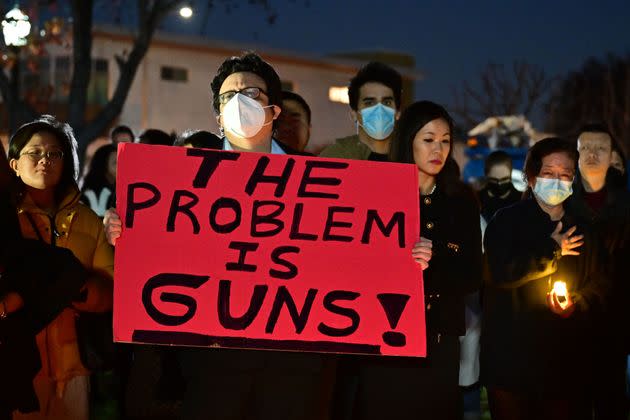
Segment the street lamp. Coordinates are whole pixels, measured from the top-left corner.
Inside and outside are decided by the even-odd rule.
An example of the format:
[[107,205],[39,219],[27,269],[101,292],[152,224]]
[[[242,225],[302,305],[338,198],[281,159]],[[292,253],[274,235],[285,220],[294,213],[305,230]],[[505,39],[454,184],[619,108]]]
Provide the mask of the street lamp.
[[4,19],[2,22],[2,27],[5,43],[9,47],[21,47],[27,45],[27,38],[30,33],[31,27],[28,16],[21,11],[16,5],[15,7],[6,14]]
[[186,19],[187,19],[191,18],[193,14],[193,10],[191,6],[187,4],[187,5],[184,6],[180,8],[179,12],[180,16]]
[[6,46],[11,50],[15,58],[11,71],[10,94],[7,103],[11,110],[9,113],[9,128],[11,132],[16,129],[20,117],[16,114],[19,108],[20,98],[20,94],[19,90],[20,82],[20,48],[26,45],[28,41],[27,39],[30,33],[31,27],[28,16],[21,11],[17,5],[7,13],[2,21],[2,29]]

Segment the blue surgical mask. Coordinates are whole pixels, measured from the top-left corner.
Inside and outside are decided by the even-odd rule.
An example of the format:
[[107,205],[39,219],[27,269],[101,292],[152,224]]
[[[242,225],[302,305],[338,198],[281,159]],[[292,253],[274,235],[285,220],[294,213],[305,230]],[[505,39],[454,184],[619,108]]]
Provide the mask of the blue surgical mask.
[[360,110],[363,124],[360,124],[368,135],[372,138],[378,140],[384,140],[393,132],[395,119],[395,110],[380,103],[379,104]]
[[552,179],[548,178],[543,178],[537,177],[533,191],[536,197],[548,205],[553,206],[558,205],[565,201],[572,193],[572,181],[565,181],[555,178]]

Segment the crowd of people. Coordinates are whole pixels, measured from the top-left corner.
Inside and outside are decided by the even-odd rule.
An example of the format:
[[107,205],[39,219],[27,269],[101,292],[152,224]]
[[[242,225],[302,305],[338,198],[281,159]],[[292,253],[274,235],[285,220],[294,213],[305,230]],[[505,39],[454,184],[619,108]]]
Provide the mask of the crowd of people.
[[[421,235],[410,252],[424,278],[427,356],[422,358],[358,356],[295,352],[191,348],[166,349],[152,346],[116,346],[115,362],[106,365],[118,380],[106,394],[116,402],[118,418],[251,419],[459,419],[479,415],[479,388],[486,387],[492,419],[627,419],[626,368],[630,346],[628,297],[630,202],[623,149],[603,124],[584,125],[575,139],[547,138],[536,142],[528,152],[524,168],[526,192],[517,191],[511,183],[512,162],[508,154],[497,150],[486,159],[485,184],[478,192],[461,181],[459,168],[453,157],[454,121],[443,106],[426,100],[402,106],[402,76],[387,64],[372,62],[361,68],[348,85],[350,112],[356,124],[356,134],[337,139],[319,154],[323,157],[406,163],[417,166]],[[1,224],[5,227],[0,252],[0,362],[5,373],[0,390],[0,419],[87,419],[94,414],[94,391],[99,388],[98,363],[86,356],[78,320],[112,311],[114,248],[125,229],[115,208],[117,143],[126,142],[306,156],[312,115],[307,102],[295,92],[283,92],[276,69],[253,52],[225,59],[211,83],[212,103],[221,132],[189,130],[176,138],[158,129],[148,129],[136,138],[130,127],[118,126],[111,132],[111,143],[97,149],[85,174],[79,177],[76,141],[70,126],[46,115],[22,126],[11,136],[6,160],[0,159]]]

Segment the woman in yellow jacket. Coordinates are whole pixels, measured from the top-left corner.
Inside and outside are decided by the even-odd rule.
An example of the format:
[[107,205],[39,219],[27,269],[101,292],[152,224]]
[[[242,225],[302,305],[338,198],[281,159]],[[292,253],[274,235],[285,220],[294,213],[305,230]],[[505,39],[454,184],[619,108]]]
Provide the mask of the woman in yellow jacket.
[[40,412],[27,415],[14,414],[14,419],[60,418],[89,419],[89,372],[81,362],[78,348],[75,321],[79,311],[102,312],[112,309],[113,266],[113,249],[105,239],[100,218],[88,207],[79,202],[80,194],[76,181],[78,170],[78,163],[75,138],[69,125],[61,123],[51,116],[44,116],[20,127],[10,140],[8,157],[11,167],[21,182],[16,201],[21,230],[24,237],[42,240],[53,245],[70,249],[90,272],[90,277],[79,301],[66,309],[37,336],[37,343],[43,367],[33,381],[40,405]]

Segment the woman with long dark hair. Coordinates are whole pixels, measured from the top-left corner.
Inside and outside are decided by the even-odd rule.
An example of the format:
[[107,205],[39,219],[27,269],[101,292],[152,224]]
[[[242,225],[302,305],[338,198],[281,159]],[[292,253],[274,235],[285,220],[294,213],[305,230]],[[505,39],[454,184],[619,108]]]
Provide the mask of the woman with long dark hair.
[[21,126],[11,138],[8,156],[10,165],[15,174],[17,215],[22,236],[54,246],[69,249],[88,271],[88,278],[79,303],[75,301],[72,307],[64,310],[37,335],[37,340],[42,366],[33,382],[40,405],[40,412],[30,416],[36,418],[62,418],[89,419],[88,397],[89,391],[89,372],[81,361],[75,324],[76,317],[81,311],[100,312],[111,310],[113,281],[113,249],[105,239],[100,218],[91,210],[79,202],[80,194],[76,181],[78,164],[75,140],[71,128],[50,116],[43,116],[36,120]]
[[484,290],[481,344],[481,378],[488,391],[491,414],[494,420],[545,419],[591,419],[590,391],[592,364],[591,348],[597,312],[602,306],[606,284],[606,272],[597,243],[584,226],[576,225],[576,218],[563,203],[571,195],[578,157],[575,146],[559,138],[547,138],[536,143],[528,152],[524,169],[528,187],[527,198],[496,213],[486,230],[484,242],[488,273]]
[[413,255],[423,270],[427,334],[427,358],[363,358],[358,368],[359,383],[354,417],[358,419],[406,419],[410,418],[455,419],[462,416],[461,396],[458,384],[460,359],[458,338],[465,333],[464,297],[479,288],[481,277],[481,238],[478,205],[471,190],[457,178],[458,168],[452,157],[453,121],[444,108],[428,100],[411,104],[401,115],[390,153],[391,161],[417,165],[420,194],[421,241],[414,247]]

